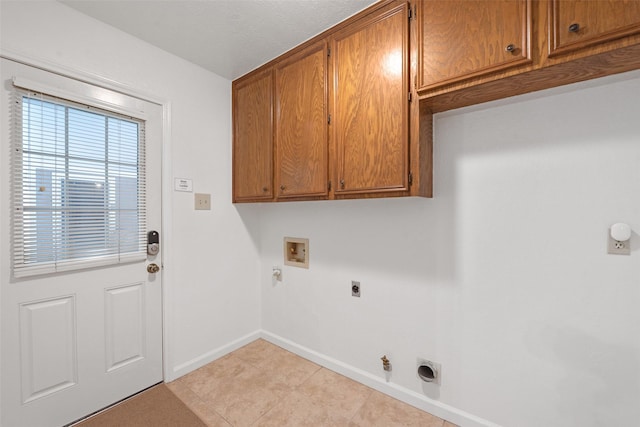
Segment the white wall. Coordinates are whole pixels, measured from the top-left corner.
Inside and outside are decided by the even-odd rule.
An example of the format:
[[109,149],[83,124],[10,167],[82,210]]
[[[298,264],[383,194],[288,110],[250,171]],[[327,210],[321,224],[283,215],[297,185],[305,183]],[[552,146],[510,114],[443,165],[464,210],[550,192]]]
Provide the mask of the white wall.
[[[167,102],[170,107],[169,121],[171,150],[167,157],[172,165],[168,176],[193,179],[194,192],[212,193],[212,211],[194,211],[193,193],[167,192],[172,201],[165,217],[169,222],[165,230],[165,273],[168,343],[168,380],[215,356],[220,349],[249,334],[255,333],[260,327],[260,306],[258,280],[258,250],[250,232],[257,219],[249,213],[241,217],[231,203],[231,85],[229,81],[81,14],[59,3],[50,1],[1,1],[1,52],[21,55],[101,78]],[[8,280],[10,271],[2,271],[0,286]],[[7,141],[3,141],[1,151],[8,152]],[[3,200],[9,200],[8,194],[1,194]],[[9,244],[3,235],[2,244]]]
[[[332,358],[383,380],[380,357],[386,353],[394,366],[389,383],[503,426],[636,426],[640,416],[640,210],[640,71],[624,75],[447,113],[435,116],[435,198],[268,204],[261,208],[262,284],[262,326],[265,331],[307,350]],[[282,236],[310,238],[310,270],[284,266],[282,283],[271,281],[271,266],[282,265]],[[620,220],[634,228],[632,256],[606,255],[607,228]],[[416,357],[424,357],[443,364],[442,386],[422,385],[415,372]],[[350,296],[350,280],[361,280],[362,298]]]

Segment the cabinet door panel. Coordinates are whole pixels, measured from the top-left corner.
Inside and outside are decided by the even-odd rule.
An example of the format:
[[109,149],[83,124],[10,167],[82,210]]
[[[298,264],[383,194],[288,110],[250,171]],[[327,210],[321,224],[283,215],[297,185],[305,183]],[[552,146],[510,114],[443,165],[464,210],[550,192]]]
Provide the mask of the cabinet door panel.
[[276,125],[277,177],[276,182],[278,198],[313,196],[328,196],[328,158],[326,96],[326,44],[322,42],[305,51],[301,55],[276,66]]
[[530,0],[494,0],[480,1],[458,0],[423,0],[418,6],[420,39],[419,60],[420,89],[428,88],[456,82],[464,79],[524,64],[531,62],[530,55],[531,9]]
[[268,200],[273,198],[272,174],[273,170],[273,146],[272,95],[273,91],[272,72],[268,71],[241,83],[233,88],[234,141],[233,146],[233,202]]
[[337,182],[335,193],[371,193],[389,191],[402,191],[407,189],[408,137],[408,21],[407,3],[397,2],[395,6],[370,19],[354,25],[346,31],[336,35],[333,43],[334,79],[332,136],[335,143],[337,158]]
[[626,36],[640,33],[640,0],[632,0],[600,1],[586,0],[551,0],[550,5],[550,56],[573,51]]

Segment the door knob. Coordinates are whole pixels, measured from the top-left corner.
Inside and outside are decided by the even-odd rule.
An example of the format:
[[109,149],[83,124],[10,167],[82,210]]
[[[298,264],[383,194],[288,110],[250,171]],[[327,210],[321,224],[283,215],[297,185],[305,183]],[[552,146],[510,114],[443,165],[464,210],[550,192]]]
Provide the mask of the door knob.
[[157,273],[160,269],[160,268],[157,264],[153,263],[147,265],[147,272],[150,273]]

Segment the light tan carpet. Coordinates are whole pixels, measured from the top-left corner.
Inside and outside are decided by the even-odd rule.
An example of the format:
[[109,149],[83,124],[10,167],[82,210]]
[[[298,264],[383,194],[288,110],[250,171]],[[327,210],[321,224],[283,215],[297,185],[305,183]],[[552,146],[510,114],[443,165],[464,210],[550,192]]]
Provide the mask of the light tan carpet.
[[147,390],[111,408],[73,426],[76,427],[184,427],[206,427],[205,423],[200,420],[191,410],[162,383]]

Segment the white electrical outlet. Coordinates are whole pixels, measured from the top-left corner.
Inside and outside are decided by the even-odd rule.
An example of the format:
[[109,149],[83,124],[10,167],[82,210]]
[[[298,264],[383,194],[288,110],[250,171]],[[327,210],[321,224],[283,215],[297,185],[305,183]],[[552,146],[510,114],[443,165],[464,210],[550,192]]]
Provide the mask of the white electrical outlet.
[[607,254],[628,255],[631,253],[630,246],[630,240],[623,241],[618,241],[611,237],[611,233],[609,231],[608,234]]

